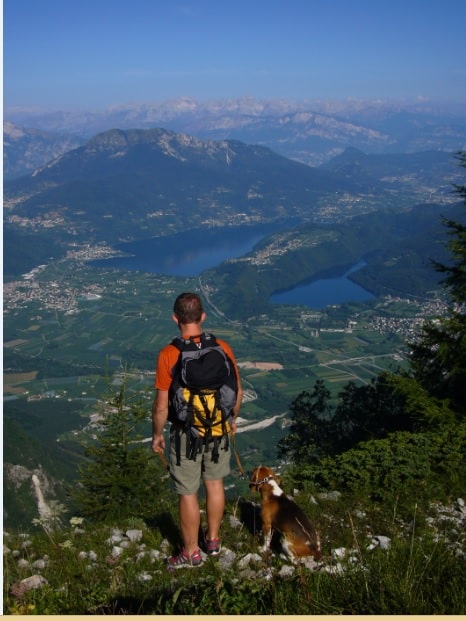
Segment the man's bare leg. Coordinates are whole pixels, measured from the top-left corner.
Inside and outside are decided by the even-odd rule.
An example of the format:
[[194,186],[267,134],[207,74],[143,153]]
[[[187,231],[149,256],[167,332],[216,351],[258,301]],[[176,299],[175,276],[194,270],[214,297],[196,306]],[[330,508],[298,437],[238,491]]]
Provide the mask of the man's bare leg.
[[206,493],[207,528],[206,538],[210,540],[219,539],[220,528],[224,513],[225,507],[225,496],[223,479],[218,480],[211,480],[205,481]]
[[193,494],[189,495],[179,495],[179,509],[180,527],[183,541],[186,552],[190,556],[199,549],[198,539],[200,524],[200,513],[197,494]]

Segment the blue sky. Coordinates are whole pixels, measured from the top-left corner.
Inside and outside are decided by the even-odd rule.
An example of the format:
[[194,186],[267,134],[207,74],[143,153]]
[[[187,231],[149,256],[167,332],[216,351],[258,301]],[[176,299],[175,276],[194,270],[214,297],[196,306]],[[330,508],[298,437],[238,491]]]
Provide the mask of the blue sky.
[[121,104],[154,102],[185,96],[201,100],[249,96],[261,99],[278,98],[301,100],[360,98],[409,99],[419,97],[466,102],[466,0],[78,0],[3,0],[4,42],[4,107],[80,108],[95,109]]

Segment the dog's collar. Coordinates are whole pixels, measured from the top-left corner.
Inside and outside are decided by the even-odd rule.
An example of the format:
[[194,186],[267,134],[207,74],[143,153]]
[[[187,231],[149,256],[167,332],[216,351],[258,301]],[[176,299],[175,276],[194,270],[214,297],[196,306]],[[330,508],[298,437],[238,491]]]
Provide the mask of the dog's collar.
[[273,477],[272,475],[268,475],[268,476],[261,480],[255,481],[254,482],[251,478],[250,480],[250,484],[257,486],[263,485],[272,479],[273,479]]

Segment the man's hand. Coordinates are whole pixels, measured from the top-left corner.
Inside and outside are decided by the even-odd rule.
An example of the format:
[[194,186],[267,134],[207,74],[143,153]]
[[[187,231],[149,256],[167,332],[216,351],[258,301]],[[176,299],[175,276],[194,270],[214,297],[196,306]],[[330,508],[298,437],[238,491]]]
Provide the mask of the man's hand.
[[164,453],[166,445],[164,437],[162,433],[161,435],[154,435],[152,441],[152,449],[154,453]]

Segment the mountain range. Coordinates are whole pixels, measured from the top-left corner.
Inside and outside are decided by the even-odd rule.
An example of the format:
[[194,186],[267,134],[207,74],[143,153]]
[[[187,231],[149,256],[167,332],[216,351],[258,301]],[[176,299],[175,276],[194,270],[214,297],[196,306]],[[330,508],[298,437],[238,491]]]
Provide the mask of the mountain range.
[[[161,127],[203,139],[218,140],[238,140],[246,143],[266,146],[288,158],[315,166],[327,161],[350,146],[368,153],[408,153],[427,150],[458,151],[466,146],[466,107],[459,105],[436,104],[426,101],[397,103],[380,101],[312,102],[298,102],[278,100],[262,101],[250,98],[218,100],[201,102],[190,98],[181,98],[176,100],[153,103],[119,105],[100,110],[47,111],[15,108],[5,110],[4,143],[4,176],[9,179],[29,173],[49,160],[50,150],[54,156],[69,150],[66,139],[78,146],[96,134],[112,129],[149,129]],[[29,146],[38,132],[43,132],[48,145],[41,159],[39,150],[31,150]]]
[[[94,136],[83,145],[58,156],[30,175],[6,182],[4,186],[5,220],[5,274],[26,268],[18,254],[20,247],[33,254],[30,268],[44,260],[44,255],[63,256],[71,243],[121,243],[206,226],[227,226],[292,218],[307,221],[333,219],[340,220],[384,207],[400,209],[426,200],[444,186],[451,190],[450,180],[455,172],[452,154],[438,151],[399,156],[391,155],[367,155],[356,149],[349,149],[321,167],[311,167],[284,157],[263,146],[246,144],[238,141],[210,141],[158,128],[150,130],[110,130]],[[18,243],[18,234],[35,236],[35,243]]]

